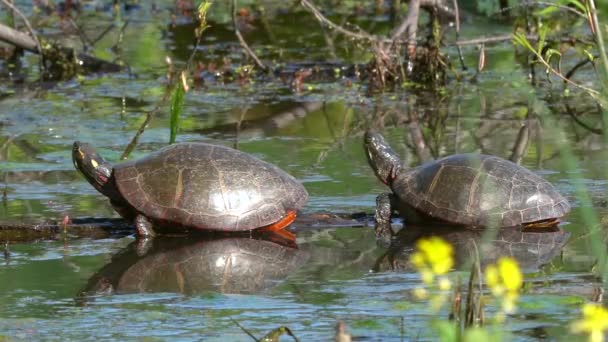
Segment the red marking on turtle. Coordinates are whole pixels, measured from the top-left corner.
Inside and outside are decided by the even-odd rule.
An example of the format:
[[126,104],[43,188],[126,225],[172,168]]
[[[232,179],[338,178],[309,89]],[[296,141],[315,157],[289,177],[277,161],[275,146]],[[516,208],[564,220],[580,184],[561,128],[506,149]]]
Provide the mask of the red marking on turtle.
[[276,232],[280,231],[284,229],[288,226],[295,220],[296,214],[294,211],[288,211],[286,216],[277,222],[273,224],[260,228],[261,230],[265,231]]

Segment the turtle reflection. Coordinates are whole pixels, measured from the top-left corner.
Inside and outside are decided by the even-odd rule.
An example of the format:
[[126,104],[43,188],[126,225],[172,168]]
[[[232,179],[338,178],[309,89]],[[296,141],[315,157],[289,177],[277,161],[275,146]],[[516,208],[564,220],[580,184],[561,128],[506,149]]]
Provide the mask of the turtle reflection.
[[535,270],[548,263],[561,252],[569,237],[570,233],[560,229],[528,231],[517,228],[504,228],[493,230],[482,230],[472,229],[454,230],[453,228],[425,227],[410,226],[400,231],[387,250],[376,262],[373,271],[400,270],[410,270],[409,257],[419,239],[431,236],[441,237],[452,245],[454,249],[455,264],[457,268],[468,265],[478,255],[482,266],[496,262],[501,256],[510,256],[517,260],[521,268],[529,270]]
[[90,278],[86,287],[80,294],[80,299],[89,295],[134,293],[168,292],[188,294],[194,294],[210,291],[225,293],[246,294],[260,292],[273,286],[306,261],[307,254],[294,246],[246,237],[222,237],[224,238],[202,239],[158,238],[152,240],[152,245],[141,257],[137,242],[132,243],[113,257],[112,261]]

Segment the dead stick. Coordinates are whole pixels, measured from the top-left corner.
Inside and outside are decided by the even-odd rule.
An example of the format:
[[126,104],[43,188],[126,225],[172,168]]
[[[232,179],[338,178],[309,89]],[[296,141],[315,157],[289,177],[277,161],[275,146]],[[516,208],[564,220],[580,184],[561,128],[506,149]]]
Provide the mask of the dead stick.
[[262,62],[248,45],[239,30],[236,16],[237,8],[237,0],[232,0],[232,20],[235,32],[236,35],[241,45],[247,53],[255,62],[262,70],[267,71],[270,69]]
[[19,47],[25,50],[35,53],[41,53],[35,40],[28,35],[19,31],[13,29],[0,23],[0,40],[11,44]]
[[21,18],[24,22],[28,30],[32,36],[33,37],[29,39],[32,39],[36,47],[36,50],[40,52],[41,54],[42,49],[38,38],[28,20],[18,8],[17,8],[11,3],[5,0],[2,0],[3,3],[13,11],[13,13],[17,13]]

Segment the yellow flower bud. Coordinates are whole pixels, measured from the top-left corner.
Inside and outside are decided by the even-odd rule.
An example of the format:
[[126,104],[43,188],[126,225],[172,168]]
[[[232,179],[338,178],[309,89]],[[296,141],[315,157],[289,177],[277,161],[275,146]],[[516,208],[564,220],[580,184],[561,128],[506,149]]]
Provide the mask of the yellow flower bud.
[[447,273],[453,266],[453,247],[442,239],[438,237],[431,237],[429,238],[420,239],[417,243],[417,252],[412,255],[411,261],[414,266],[419,269],[424,265],[432,270],[435,275],[441,275]]

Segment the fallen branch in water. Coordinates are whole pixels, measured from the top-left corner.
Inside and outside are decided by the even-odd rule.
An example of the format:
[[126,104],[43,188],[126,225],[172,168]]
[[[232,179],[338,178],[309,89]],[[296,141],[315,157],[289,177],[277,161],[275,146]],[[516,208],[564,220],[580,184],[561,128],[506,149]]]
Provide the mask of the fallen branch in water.
[[[103,238],[113,236],[123,236],[136,233],[135,226],[122,218],[79,218],[67,223],[51,220],[35,223],[0,222],[0,241],[20,241],[53,240],[65,238]],[[296,231],[323,228],[352,227],[368,227],[373,220],[373,216],[365,213],[342,213],[338,214],[322,213],[311,213],[298,216],[291,227]]]
[[26,34],[22,32],[13,29],[0,23],[0,40],[18,47],[33,53],[39,54],[40,49],[33,38]]
[[[33,29],[31,25],[27,19],[19,9],[15,7],[12,3],[6,0],[2,0],[5,6],[18,15],[24,22],[29,32],[32,36],[31,39],[35,44],[37,51],[42,51],[42,49],[38,38]],[[27,35],[25,36],[29,38]]]

